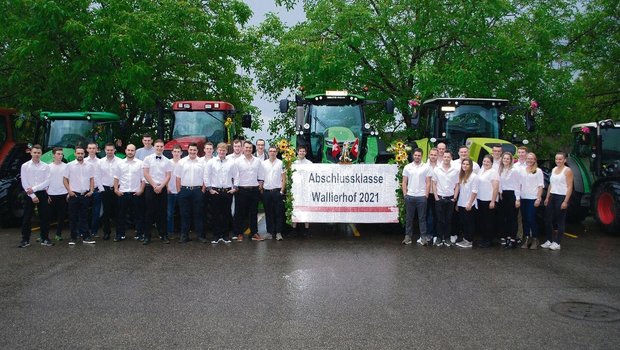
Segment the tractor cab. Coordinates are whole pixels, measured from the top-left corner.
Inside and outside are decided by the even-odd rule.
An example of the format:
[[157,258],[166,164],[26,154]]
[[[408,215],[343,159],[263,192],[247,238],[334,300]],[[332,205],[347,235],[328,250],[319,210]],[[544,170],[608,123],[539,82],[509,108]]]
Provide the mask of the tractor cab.
[[414,117],[411,124],[414,128],[418,126],[420,117],[425,119],[427,124],[426,138],[415,141],[418,147],[423,148],[425,158],[430,150],[437,142],[444,142],[454,157],[458,157],[458,149],[462,144],[470,147],[470,157],[480,164],[485,154],[490,154],[493,146],[500,144],[504,150],[515,154],[517,148],[510,142],[502,139],[502,129],[504,125],[505,117],[503,110],[509,106],[509,101],[504,99],[478,98],[436,98],[425,101],[420,107],[420,111]]
[[[117,114],[106,112],[42,112],[40,117],[43,124],[43,140],[41,143],[44,149],[44,153],[41,158],[42,162],[49,163],[53,161],[52,149],[56,147],[62,147],[65,161],[69,162],[75,159],[74,148],[79,145],[86,147],[88,143],[95,142],[99,146],[100,152],[99,157],[103,157],[105,144],[114,141],[113,130],[113,126],[120,124],[120,118]],[[124,158],[124,155],[118,154],[116,155]]]
[[[366,105],[384,103],[388,113],[393,113],[393,104],[391,100],[383,102],[367,100],[363,95],[350,94],[346,91],[327,91],[323,94],[308,95],[304,97],[300,95],[296,96],[297,109],[296,114],[295,135],[292,140],[293,146],[304,145],[308,147],[308,159],[314,162],[331,163],[336,163],[340,162],[339,155],[333,152],[335,143],[338,144],[337,149],[347,148],[352,163],[375,163],[379,152],[378,133],[367,122],[365,111]],[[289,106],[289,100],[280,100],[280,113],[287,113]]]

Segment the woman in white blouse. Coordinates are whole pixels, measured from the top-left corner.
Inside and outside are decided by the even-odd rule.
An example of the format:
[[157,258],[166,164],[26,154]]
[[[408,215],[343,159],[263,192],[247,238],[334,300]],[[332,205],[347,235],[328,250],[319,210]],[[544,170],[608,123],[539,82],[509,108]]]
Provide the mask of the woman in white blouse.
[[458,199],[456,209],[458,213],[459,221],[464,233],[462,241],[456,243],[457,246],[463,248],[471,248],[475,229],[476,202],[476,198],[478,191],[478,176],[473,172],[472,161],[470,158],[462,160],[461,165],[461,169],[459,175],[459,180],[457,187]]
[[[566,166],[567,155],[562,152],[558,152],[555,157],[556,167],[551,171],[550,182],[545,201],[545,221],[547,240],[541,247],[546,249],[559,250],[561,239],[565,231],[565,224],[566,214],[573,188],[573,174],[570,168]],[[553,230],[554,222],[557,226],[557,231]]]
[[500,179],[499,184],[500,200],[499,205],[498,228],[506,240],[505,248],[510,249],[516,248],[516,239],[518,227],[517,220],[517,215],[520,204],[520,177],[518,169],[513,166],[514,158],[510,152],[504,152],[500,158],[499,173]]
[[521,169],[520,174],[521,183],[520,186],[521,189],[520,196],[524,242],[520,248],[533,250],[538,249],[538,238],[539,230],[536,218],[536,212],[542,201],[542,193],[544,186],[544,178],[541,169],[537,167],[537,156],[533,153],[528,153],[526,157],[526,167]]
[[492,167],[493,161],[492,156],[487,154],[483,157],[482,167],[478,174],[479,184],[479,188],[477,196],[479,215],[478,214],[479,221],[478,226],[484,239],[479,243],[479,247],[484,248],[491,247],[493,238],[496,234],[495,219],[494,215],[497,215],[496,204],[499,188],[499,173]]

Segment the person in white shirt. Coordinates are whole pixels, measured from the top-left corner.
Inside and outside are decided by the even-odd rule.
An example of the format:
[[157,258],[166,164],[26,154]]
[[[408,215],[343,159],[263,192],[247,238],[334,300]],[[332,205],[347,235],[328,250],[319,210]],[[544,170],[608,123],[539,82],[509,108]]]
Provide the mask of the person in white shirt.
[[[435,199],[431,184],[429,195],[427,199],[427,210],[426,214],[427,222],[427,235],[433,238],[433,240],[437,240],[436,222],[437,222],[435,207]],[[434,170],[440,162],[438,164],[438,159],[443,159],[439,156],[439,152],[438,148],[431,148],[428,155],[427,163],[429,167],[429,173],[428,175],[431,179]],[[421,245],[423,240],[418,239],[417,243]],[[445,152],[445,144],[441,143],[442,144]]]
[[204,163],[206,166],[206,163],[210,160],[214,158],[214,146],[212,142],[209,141],[204,144],[203,152],[204,150],[204,156],[200,158]]
[[458,212],[459,222],[463,230],[463,239],[455,244],[461,248],[471,248],[472,246],[475,229],[476,203],[476,198],[478,191],[478,176],[473,172],[472,159],[464,159],[461,163],[461,169],[459,175],[459,181],[457,190],[458,196],[456,207],[456,211]]
[[435,199],[435,206],[437,217],[437,238],[436,246],[440,246],[444,245],[448,247],[452,244],[450,238],[454,207],[456,200],[456,189],[458,182],[458,177],[459,171],[452,166],[452,155],[447,149],[443,155],[442,163],[433,169],[432,183],[432,187]]
[[419,225],[420,237],[422,245],[426,246],[431,239],[427,234],[426,221],[426,212],[427,198],[430,191],[430,180],[429,176],[430,168],[426,163],[422,162],[423,150],[419,148],[413,149],[413,161],[404,167],[402,175],[401,189],[405,199],[406,219],[406,230],[404,239],[402,243],[407,245],[412,243],[413,231],[413,223],[417,212]]
[[50,184],[47,190],[48,197],[48,201],[50,205],[50,222],[56,221],[56,232],[54,240],[59,241],[63,241],[62,232],[67,212],[67,191],[63,183],[64,174],[67,164],[63,162],[63,147],[56,147],[52,149],[53,157],[53,162],[49,164],[50,172]]
[[145,134],[142,138],[143,147],[139,148],[136,152],[136,158],[139,160],[143,161],[146,157],[147,156],[152,154],[156,152],[153,146],[153,140],[151,135],[147,134]]
[[91,236],[95,238],[99,237],[98,232],[101,217],[102,201],[102,197],[101,195],[104,189],[101,183],[101,177],[99,165],[100,160],[97,156],[99,149],[98,144],[92,142],[87,145],[86,151],[87,155],[84,161],[93,167],[94,173],[94,191],[90,199],[90,229]]
[[143,167],[145,182],[145,201],[146,207],[143,245],[148,245],[151,240],[151,232],[153,224],[155,222],[162,243],[169,244],[167,225],[167,187],[171,178],[172,164],[169,159],[163,156],[164,144],[163,140],[159,139],[154,142],[155,153],[146,157],[143,162]]
[[284,227],[284,204],[283,197],[285,189],[285,182],[286,178],[282,161],[276,158],[277,154],[277,150],[275,146],[271,146],[268,150],[269,158],[262,161],[264,180],[262,190],[264,201],[266,225],[267,234],[263,238],[272,240],[274,233],[278,241],[283,240],[282,232]]
[[236,186],[238,175],[237,169],[234,160],[226,157],[228,146],[226,143],[222,142],[217,145],[217,156],[210,160],[206,165],[204,173],[204,182],[211,197],[213,220],[213,240],[211,243],[216,244],[220,242],[229,243],[231,242],[229,235],[230,231],[230,223],[232,219],[230,208],[232,204],[233,195],[237,192]]
[[265,153],[266,144],[264,139],[258,139],[256,142],[256,151],[254,154],[255,158],[256,157],[260,160],[266,160],[270,157],[269,156],[266,151]]
[[536,210],[542,205],[542,194],[544,186],[544,175],[540,168],[537,167],[537,156],[533,153],[529,153],[526,157],[527,167],[520,170],[521,176],[521,211],[523,219],[523,224],[524,242],[521,248],[534,250],[538,249],[538,241],[539,229],[536,218]]
[[[556,167],[554,167],[550,175],[548,191],[544,202],[545,208],[545,225],[547,240],[541,247],[545,249],[556,250],[560,250],[561,239],[565,232],[566,213],[573,190],[573,174],[571,169],[566,165],[567,155],[563,152],[558,152],[555,156],[555,161]],[[554,225],[557,225],[557,230],[554,230]]]
[[125,239],[126,230],[127,214],[131,215],[135,224],[136,240],[143,240],[144,234],[144,203],[143,196],[145,185],[143,174],[142,161],[135,158],[136,147],[132,144],[128,144],[125,149],[126,158],[117,164],[114,173],[114,192],[118,198],[117,201],[116,235],[114,241],[119,242]]
[[499,172],[499,168],[502,160],[502,154],[503,150],[501,144],[497,144],[492,146],[492,151],[493,163],[492,167]]
[[[443,160],[443,155],[447,149],[447,147],[445,143],[441,142],[439,142],[436,147],[437,151],[437,154],[440,164]],[[429,154],[430,156],[430,153]]]
[[63,181],[68,193],[68,204],[71,232],[71,238],[68,245],[73,246],[77,243],[78,235],[83,236],[83,243],[88,244],[93,244],[96,242],[91,237],[88,225],[88,206],[91,201],[90,198],[94,192],[94,184],[95,168],[85,161],[85,149],[81,146],[75,146],[75,160],[67,164]]
[[499,175],[499,189],[500,197],[498,214],[498,228],[500,233],[505,240],[505,248],[510,249],[516,248],[516,242],[518,226],[517,221],[517,213],[520,206],[520,171],[513,164],[514,158],[511,152],[504,152],[501,156],[501,163],[498,169]]
[[98,167],[99,167],[100,183],[103,188],[101,195],[101,200],[103,208],[103,214],[100,223],[103,227],[103,240],[109,240],[111,235],[111,221],[115,219],[116,215],[116,204],[117,200],[114,191],[114,169],[121,159],[115,156],[116,149],[114,143],[109,143],[104,146],[105,157],[99,160]]
[[[312,161],[306,158],[308,149],[306,145],[297,145],[297,159],[293,163],[293,165],[304,164],[312,164]],[[303,236],[308,237],[310,236],[309,229],[309,223],[304,223],[299,227],[302,227],[303,232],[298,232],[298,223],[294,222],[292,224],[295,234],[300,234]]]
[[[459,158],[455,160],[452,161],[452,165],[457,169],[457,172],[460,172],[461,166],[461,161],[464,159],[470,159],[469,149],[467,146],[463,145],[459,147],[458,152]],[[480,170],[480,166],[474,161],[472,162],[473,166],[473,172],[477,174]]]
[[[210,225],[210,221],[212,221],[212,217],[211,208],[212,206],[210,202],[212,196],[208,190],[203,193],[203,206],[204,210],[203,223],[203,229],[205,232],[205,238],[207,229]],[[203,165],[203,168],[206,168],[207,163],[214,158],[214,146],[212,142],[209,141],[204,144],[204,156],[199,158]]]
[[246,224],[249,220],[250,237],[254,241],[261,241],[264,239],[257,233],[257,223],[259,191],[262,187],[264,178],[263,169],[260,160],[252,155],[253,146],[250,141],[245,141],[244,146],[244,155],[235,161],[239,174],[238,192],[235,197],[234,229],[234,233],[240,243],[243,239],[243,234],[246,228]]
[[48,233],[49,227],[49,210],[48,195],[46,191],[50,182],[50,169],[48,165],[40,161],[42,150],[41,145],[33,145],[30,151],[32,159],[21,165],[21,184],[23,189],[26,193],[27,197],[24,201],[24,212],[21,230],[22,236],[21,241],[18,247],[25,248],[29,246],[30,237],[32,228],[31,221],[34,211],[36,205],[38,208],[38,215],[40,227],[40,233],[41,245],[46,246],[53,246],[53,244],[49,239]]
[[203,243],[207,243],[203,225],[204,208],[203,193],[206,189],[204,185],[204,166],[197,156],[198,152],[198,147],[196,143],[190,143],[188,147],[188,156],[181,160],[175,170],[176,184],[179,189],[178,202],[181,214],[181,237],[178,243],[185,243],[189,242],[189,232],[193,222],[194,231],[198,237],[199,242]]
[[[517,149],[517,155],[518,159],[514,161],[514,166],[517,170],[521,171],[526,168],[527,164],[526,163],[526,159],[528,152],[528,148],[525,146],[519,146]],[[522,214],[522,210],[519,210],[517,216],[517,236],[520,240],[524,238],[523,231],[523,227],[522,225],[523,221]]]
[[174,234],[175,230],[174,214],[177,206],[178,193],[178,189],[176,186],[176,179],[174,176],[175,171],[178,165],[181,158],[182,152],[181,146],[177,144],[173,146],[172,154],[173,158],[171,159],[172,167],[172,172],[171,170],[172,177],[168,184],[167,189],[168,193],[167,198],[167,231],[169,235]]
[[485,248],[491,247],[493,238],[496,234],[496,229],[495,225],[497,212],[496,207],[496,202],[498,198],[499,186],[499,174],[492,166],[493,160],[491,155],[488,154],[483,157],[483,166],[478,174],[479,182],[479,190],[477,195],[479,215],[479,227],[482,232],[483,239],[480,243],[478,247]]
[[233,153],[227,155],[228,158],[235,159],[242,157],[243,153],[243,144],[241,140],[237,139],[236,139],[234,140],[233,141]]

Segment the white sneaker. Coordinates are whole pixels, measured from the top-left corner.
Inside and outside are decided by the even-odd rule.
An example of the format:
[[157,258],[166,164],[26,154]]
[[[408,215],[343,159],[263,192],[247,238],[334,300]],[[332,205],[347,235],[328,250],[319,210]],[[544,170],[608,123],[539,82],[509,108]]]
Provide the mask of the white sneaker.
[[433,237],[432,242],[433,245],[437,245],[438,239],[438,237]]
[[272,239],[273,239],[273,235],[269,233],[267,233],[262,236],[265,240]]
[[218,244],[218,240],[213,240],[212,239],[211,244]]
[[455,244],[457,240],[458,236],[456,235],[451,235],[450,238],[450,242],[453,244]]
[[461,241],[456,243],[456,247],[457,246],[461,248],[472,248],[472,242],[469,241],[465,239],[464,239]]
[[412,243],[411,237],[409,236],[407,234],[402,242],[402,244],[408,245]]
[[281,233],[277,233],[276,236],[276,240],[278,241],[282,241],[283,239],[282,235]]
[[553,242],[549,247],[550,250],[560,250],[561,248],[560,244],[558,244],[555,242]]
[[422,238],[420,237],[416,242],[417,244],[422,245],[423,245]]
[[443,244],[441,240],[439,240],[436,236],[434,239],[434,246],[439,247],[441,247]]
[[450,247],[452,245],[451,240],[445,240],[444,242],[443,240],[443,245],[447,247]]
[[233,236],[232,239],[232,240],[236,240],[239,238],[237,236]]
[[547,241],[539,246],[544,249],[549,249],[552,244],[551,242],[547,240]]

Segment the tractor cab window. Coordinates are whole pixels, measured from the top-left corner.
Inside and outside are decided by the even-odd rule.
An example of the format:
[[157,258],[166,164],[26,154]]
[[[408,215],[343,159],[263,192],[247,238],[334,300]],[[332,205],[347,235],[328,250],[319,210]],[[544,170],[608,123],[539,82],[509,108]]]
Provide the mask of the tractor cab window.
[[93,138],[92,134],[93,126],[93,122],[86,120],[52,120],[49,125],[46,137],[47,142],[44,143],[51,147],[57,147],[72,148],[78,145],[86,146]]
[[499,116],[498,110],[495,107],[487,108],[483,106],[464,105],[458,107],[453,111],[445,112],[445,128],[446,136],[452,145],[464,145],[466,139],[472,137],[499,138],[500,133],[498,120]]
[[600,130],[602,141],[602,156],[601,160],[603,164],[607,164],[612,163],[620,159],[620,128],[601,128]]
[[[361,138],[363,117],[361,105],[311,105],[308,110],[307,121],[310,125],[311,135],[311,148],[313,157],[318,157],[323,140],[323,136],[326,130],[332,127],[345,127],[349,128],[356,138]],[[351,140],[337,140],[340,141],[353,141]]]
[[225,131],[224,121],[226,116],[225,116],[223,111],[175,111],[175,121],[173,131],[173,138],[176,139],[184,137],[205,137],[214,144],[224,141]]

